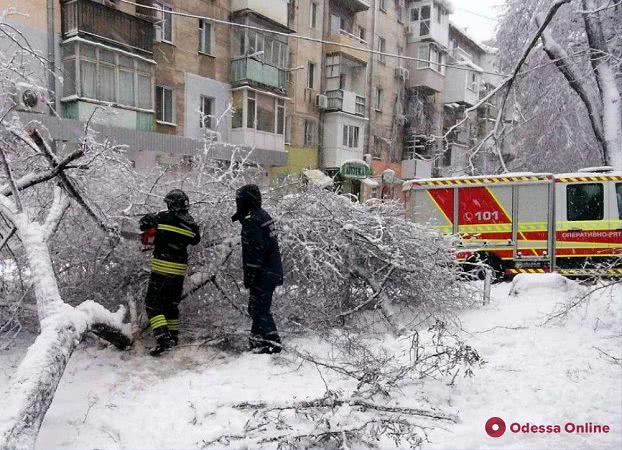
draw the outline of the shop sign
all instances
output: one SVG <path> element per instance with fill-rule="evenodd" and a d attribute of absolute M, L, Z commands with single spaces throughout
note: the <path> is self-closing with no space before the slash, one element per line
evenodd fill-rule
<path fill-rule="evenodd" d="M 343 164 L 340 169 L 339 174 L 343 177 L 349 179 L 362 179 L 366 178 L 372 174 L 371 169 L 368 164 L 363 161 L 348 161 Z"/>

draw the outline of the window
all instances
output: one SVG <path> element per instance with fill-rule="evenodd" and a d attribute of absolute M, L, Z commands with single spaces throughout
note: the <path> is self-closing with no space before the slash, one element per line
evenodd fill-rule
<path fill-rule="evenodd" d="M 174 110 L 174 90 L 170 88 L 162 86 L 156 86 L 156 117 L 158 121 L 169 124 L 174 124 L 175 117 Z"/>
<path fill-rule="evenodd" d="M 119 101 L 123 104 L 134 106 L 134 60 L 124 55 L 119 55 Z"/>
<path fill-rule="evenodd" d="M 366 42 L 366 31 L 364 27 L 360 26 L 358 28 L 358 34 L 359 38 L 362 42 Z"/>
<path fill-rule="evenodd" d="M 417 69 L 425 69 L 429 68 L 438 72 L 444 75 L 446 71 L 446 55 L 434 45 L 423 45 L 418 48 L 418 56 L 419 60 L 417 63 Z"/>
<path fill-rule="evenodd" d="M 622 220 L 622 183 L 617 183 L 616 186 L 616 192 L 618 211 L 619 219 Z"/>
<path fill-rule="evenodd" d="M 213 98 L 201 95 L 200 98 L 200 128 L 214 129 L 215 125 L 215 121 L 213 116 L 214 112 L 214 105 L 215 99 Z"/>
<path fill-rule="evenodd" d="M 418 48 L 418 54 L 417 69 L 422 69 L 429 68 L 430 66 L 429 62 L 430 58 L 430 49 L 429 45 L 423 45 Z"/>
<path fill-rule="evenodd" d="M 567 217 L 569 221 L 578 221 L 601 220 L 604 218 L 604 191 L 602 183 L 586 183 L 586 184 L 567 185 Z"/>
<path fill-rule="evenodd" d="M 257 130 L 270 133 L 275 133 L 275 98 L 270 96 L 262 95 L 256 95 L 257 113 Z"/>
<path fill-rule="evenodd" d="M 382 109 L 383 101 L 383 89 L 379 88 L 376 88 L 376 102 L 375 107 L 376 111 L 381 112 L 383 108 Z"/>
<path fill-rule="evenodd" d="M 171 12 L 172 8 L 171 7 L 159 2 L 155 2 L 154 6 L 160 9 L 159 16 L 159 27 L 157 30 L 157 36 L 160 41 L 171 43 L 173 42 L 173 16 Z"/>
<path fill-rule="evenodd" d="M 247 96 L 247 128 L 255 128 L 256 126 L 255 117 L 256 119 L 256 103 L 255 98 L 256 96 L 254 91 L 248 91 Z"/>
<path fill-rule="evenodd" d="M 386 40 L 378 35 L 377 47 L 377 51 L 384 53 L 386 50 Z M 383 54 L 378 54 L 378 61 L 382 63 L 385 63 L 385 55 Z"/>
<path fill-rule="evenodd" d="M 243 127 L 243 91 L 237 90 L 232 92 L 232 106 L 233 110 L 232 121 L 232 128 L 234 129 Z"/>
<path fill-rule="evenodd" d="M 402 47 L 398 45 L 397 50 L 398 59 L 397 64 L 399 68 L 403 67 L 403 61 L 401 57 L 403 55 L 404 51 Z"/>
<path fill-rule="evenodd" d="M 346 74 L 342 73 L 339 76 L 339 89 L 344 90 L 346 89 L 346 84 L 347 78 Z"/>
<path fill-rule="evenodd" d="M 311 28 L 317 28 L 318 16 L 318 11 L 319 7 L 317 2 L 311 2 L 310 17 L 310 24 Z"/>
<path fill-rule="evenodd" d="M 469 81 L 467 84 L 467 88 L 472 91 L 477 92 L 478 90 L 479 83 L 478 82 L 478 77 L 476 72 L 470 72 L 468 73 Z"/>
<path fill-rule="evenodd" d="M 243 102 L 242 99 L 243 91 L 234 91 L 233 100 L 234 112 L 232 120 L 232 128 L 239 128 L 243 126 L 242 121 L 245 114 L 246 120 L 246 128 L 253 129 L 264 132 L 282 135 L 285 133 L 285 100 L 271 96 L 262 94 L 255 91 L 247 90 L 246 110 L 243 114 L 240 110 Z"/>
<path fill-rule="evenodd" d="M 304 147 L 311 147 L 317 145 L 317 131 L 316 122 L 309 120 L 304 120 Z"/>
<path fill-rule="evenodd" d="M 315 74 L 316 64 L 311 62 L 308 62 L 307 69 L 307 88 L 312 89 L 314 89 L 315 85 Z"/>
<path fill-rule="evenodd" d="M 75 96 L 81 98 L 113 103 L 124 106 L 135 107 L 147 110 L 152 110 L 153 74 L 153 68 L 152 64 L 137 58 L 96 46 L 83 43 L 76 43 L 64 46 L 63 51 L 63 60 L 64 80 L 63 93 L 64 97 Z"/>
<path fill-rule="evenodd" d="M 199 52 L 205 54 L 212 55 L 212 24 L 205 20 L 199 20 Z"/>
<path fill-rule="evenodd" d="M 419 8 L 412 8 L 410 12 L 410 18 L 411 22 L 418 22 L 419 20 Z"/>
<path fill-rule="evenodd" d="M 417 20 L 419 23 L 419 36 L 426 36 L 430 34 L 430 5 L 425 5 L 427 6 L 422 6 L 420 11 L 416 14 L 418 19 Z M 412 18 L 412 12 L 411 15 Z"/>
<path fill-rule="evenodd" d="M 343 125 L 343 136 L 342 145 L 351 148 L 358 148 L 359 142 L 359 127 L 353 126 Z"/>

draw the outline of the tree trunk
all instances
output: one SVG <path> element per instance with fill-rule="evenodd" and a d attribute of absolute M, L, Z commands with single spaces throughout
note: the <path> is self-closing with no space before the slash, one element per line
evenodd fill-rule
<path fill-rule="evenodd" d="M 18 213 L 11 217 L 21 239 L 30 268 L 41 328 L 41 333 L 29 349 L 20 365 L 8 391 L 3 397 L 3 407 L 0 413 L 0 449 L 30 449 L 34 448 L 38 432 L 52 401 L 71 354 L 86 332 L 90 330 L 111 342 L 119 348 L 128 348 L 131 344 L 129 325 L 123 325 L 124 308 L 113 314 L 97 303 L 88 301 L 75 308 L 62 301 L 47 244 L 45 230 L 39 223 L 30 221 L 26 213 Z"/>
<path fill-rule="evenodd" d="M 583 14 L 586 32 L 590 48 L 590 58 L 597 82 L 602 103 L 602 116 L 604 139 L 603 151 L 605 163 L 613 166 L 618 170 L 622 170 L 622 100 L 617 85 L 614 71 L 610 61 L 611 56 L 608 50 L 599 13 L 587 13 Z M 583 10 L 596 10 L 597 6 L 593 0 L 582 0 Z"/>

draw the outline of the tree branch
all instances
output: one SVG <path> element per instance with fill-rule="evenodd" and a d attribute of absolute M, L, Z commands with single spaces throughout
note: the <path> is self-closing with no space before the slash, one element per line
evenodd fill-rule
<path fill-rule="evenodd" d="M 57 186 L 54 189 L 54 197 L 53 202 L 47 217 L 43 226 L 44 239 L 47 241 L 57 229 L 64 214 L 70 205 L 70 201 L 61 188 Z"/>

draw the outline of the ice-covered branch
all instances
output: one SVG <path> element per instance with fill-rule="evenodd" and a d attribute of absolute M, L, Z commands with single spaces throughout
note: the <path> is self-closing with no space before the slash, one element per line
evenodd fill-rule
<path fill-rule="evenodd" d="M 118 346 L 131 344 L 131 338 L 127 325 L 122 322 L 125 310 L 121 309 L 115 314 L 92 302 L 88 302 L 75 308 L 63 303 L 54 313 L 41 321 L 41 332 L 21 363 L 7 391 L 3 396 L 3 407 L 0 411 L 0 449 L 30 449 L 34 448 L 38 432 L 72 353 L 86 332 L 97 328 L 100 324 L 115 331 L 122 337 Z"/>
<path fill-rule="evenodd" d="M 56 230 L 64 214 L 70 205 L 70 201 L 61 188 L 57 186 L 54 189 L 54 195 L 53 202 L 43 227 L 44 236 L 46 241 L 49 239 Z"/>

